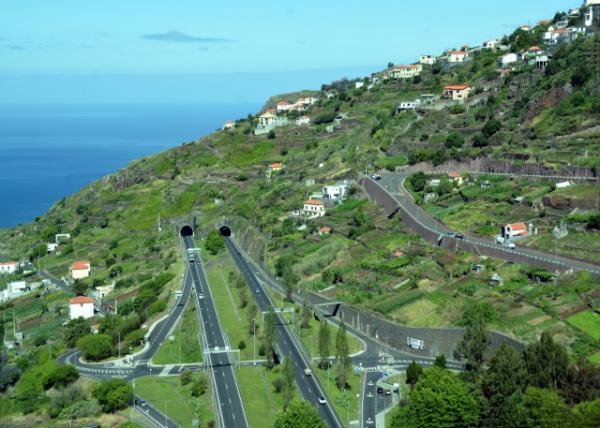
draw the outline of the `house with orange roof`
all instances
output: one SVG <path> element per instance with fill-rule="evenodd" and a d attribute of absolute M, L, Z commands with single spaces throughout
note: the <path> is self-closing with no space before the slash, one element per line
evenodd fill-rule
<path fill-rule="evenodd" d="M 17 262 L 13 261 L 8 261 L 6 262 L 0 263 L 0 274 L 11 274 L 15 272 L 16 272 L 18 266 Z"/>
<path fill-rule="evenodd" d="M 388 79 L 392 78 L 393 79 L 410 79 L 415 77 L 421 74 L 422 70 L 422 64 L 410 64 L 408 65 L 399 65 L 395 66 L 388 70 L 386 75 Z"/>
<path fill-rule="evenodd" d="M 310 218 L 314 218 L 321 217 L 325 215 L 325 207 L 323 201 L 315 199 L 309 199 L 304 201 L 303 212 L 304 215 Z"/>
<path fill-rule="evenodd" d="M 327 235 L 331 234 L 331 228 L 327 226 L 323 226 L 319 228 L 319 234 L 320 236 Z"/>
<path fill-rule="evenodd" d="M 526 55 L 530 57 L 534 57 L 539 55 L 543 55 L 544 52 L 542 48 L 536 45 L 537 46 L 532 46 L 529 48 L 527 50 L 525 54 Z"/>
<path fill-rule="evenodd" d="M 469 53 L 465 50 L 462 50 L 458 51 L 452 51 L 448 52 L 447 62 L 451 64 L 458 64 L 463 63 L 469 60 L 471 58 L 470 57 Z"/>
<path fill-rule="evenodd" d="M 78 296 L 69 300 L 69 314 L 71 320 L 76 319 L 81 317 L 85 319 L 92 318 L 94 314 L 95 299 L 85 296 Z"/>
<path fill-rule="evenodd" d="M 444 92 L 443 97 L 456 101 L 462 101 L 467 99 L 472 89 L 469 84 L 451 84 L 453 85 L 448 85 L 444 87 Z"/>
<path fill-rule="evenodd" d="M 269 165 L 269 171 L 274 172 L 282 171 L 284 167 L 282 163 L 278 162 L 277 162 Z"/>
<path fill-rule="evenodd" d="M 463 184 L 463 178 L 461 174 L 459 172 L 455 171 L 451 171 L 448 175 L 448 177 L 449 181 L 450 181 L 457 184 L 459 186 Z"/>
<path fill-rule="evenodd" d="M 520 223 L 507 224 L 501 227 L 501 234 L 502 238 L 507 239 L 511 239 L 517 237 L 524 237 L 529 235 L 529 231 L 527 225 L 522 222 L 518 222 Z"/>
<path fill-rule="evenodd" d="M 88 260 L 80 260 L 78 261 L 74 261 L 71 265 L 70 270 L 71 276 L 74 280 L 81 279 L 89 277 L 91 269 L 91 262 Z"/>

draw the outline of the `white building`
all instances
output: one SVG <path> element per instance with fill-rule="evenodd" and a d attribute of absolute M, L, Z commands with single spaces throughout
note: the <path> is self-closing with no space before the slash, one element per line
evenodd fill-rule
<path fill-rule="evenodd" d="M 59 245 L 58 243 L 47 243 L 47 252 L 50 253 L 54 252 L 58 249 Z"/>
<path fill-rule="evenodd" d="M 73 262 L 70 268 L 72 278 L 75 280 L 89 277 L 91 269 L 91 262 L 87 260 L 82 260 Z"/>
<path fill-rule="evenodd" d="M 303 214 L 311 218 L 321 217 L 325 215 L 325 207 L 322 201 L 314 199 L 309 199 L 304 202 Z"/>
<path fill-rule="evenodd" d="M 417 76 L 421 74 L 422 70 L 422 64 L 411 64 L 409 65 L 401 65 L 395 66 L 387 72 L 387 77 L 397 79 L 409 79 Z"/>
<path fill-rule="evenodd" d="M 486 49 L 496 49 L 499 43 L 500 42 L 496 39 L 492 39 L 487 41 L 486 40 L 483 44 L 483 47 Z"/>
<path fill-rule="evenodd" d="M 235 123 L 233 121 L 229 120 L 223 125 L 222 129 L 225 130 L 231 129 L 235 128 Z"/>
<path fill-rule="evenodd" d="M 565 181 L 563 182 L 559 182 L 555 184 L 556 189 L 562 189 L 570 187 L 573 184 L 569 181 Z"/>
<path fill-rule="evenodd" d="M 593 27 L 600 28 L 600 0 L 586 0 L 586 5 L 588 9 L 584 17 L 584 22 L 586 27 Z"/>
<path fill-rule="evenodd" d="M 326 186 L 322 188 L 323 198 L 339 202 L 343 201 L 347 195 L 348 186 L 347 182 L 342 182 L 335 185 Z"/>
<path fill-rule="evenodd" d="M 85 296 L 79 296 L 74 298 L 70 299 L 69 304 L 69 314 L 71 320 L 81 317 L 85 319 L 92 318 L 94 315 L 94 307 L 95 301 L 93 298 Z"/>
<path fill-rule="evenodd" d="M 512 224 L 507 224 L 501 228 L 501 234 L 502 238 L 509 239 L 516 237 L 523 237 L 529 235 L 529 231 L 527 225 L 524 223 L 516 223 Z"/>
<path fill-rule="evenodd" d="M 359 89 L 363 87 L 365 83 L 362 81 L 358 81 L 356 82 L 355 83 L 355 89 Z"/>
<path fill-rule="evenodd" d="M 436 63 L 437 62 L 437 58 L 435 56 L 429 55 L 421 55 L 419 61 L 421 65 L 432 65 Z"/>
<path fill-rule="evenodd" d="M 258 117 L 258 125 L 255 131 L 256 135 L 267 133 L 272 129 L 276 127 L 288 125 L 289 121 L 287 117 L 281 116 L 277 116 L 275 110 L 269 109 Z"/>
<path fill-rule="evenodd" d="M 306 96 L 308 97 L 300 98 L 298 99 L 297 104 L 302 104 L 306 106 L 309 105 L 313 105 L 317 103 L 319 99 L 313 96 Z M 328 97 L 329 99 L 329 95 L 328 93 Z"/>
<path fill-rule="evenodd" d="M 467 84 L 456 84 L 452 85 L 448 85 L 444 87 L 444 97 L 456 101 L 462 101 L 468 98 L 471 91 L 471 87 Z"/>
<path fill-rule="evenodd" d="M 465 51 L 450 51 L 448 54 L 448 60 L 447 58 L 448 63 L 456 64 L 457 63 L 461 63 L 465 62 L 469 60 L 469 53 Z"/>
<path fill-rule="evenodd" d="M 422 101 L 418 100 L 413 100 L 415 101 L 402 101 L 397 107 L 396 112 L 398 113 L 402 111 L 410 110 L 414 110 L 420 106 Z"/>
<path fill-rule="evenodd" d="M 311 124 L 311 120 L 310 117 L 306 116 L 302 116 L 297 119 L 296 120 L 296 125 L 300 126 L 305 125 L 309 125 Z"/>
<path fill-rule="evenodd" d="M 7 288 L 10 294 L 15 295 L 15 294 L 24 293 L 24 292 L 29 290 L 28 286 L 26 282 L 27 281 L 15 281 L 8 283 Z"/>
<path fill-rule="evenodd" d="M 505 67 L 511 64 L 517 63 L 520 59 L 520 55 L 516 53 L 510 53 L 504 55 L 497 59 L 500 66 Z"/>
<path fill-rule="evenodd" d="M 17 262 L 11 261 L 7 261 L 9 262 L 0 263 L 0 274 L 12 274 L 12 273 L 16 272 L 18 266 Z"/>

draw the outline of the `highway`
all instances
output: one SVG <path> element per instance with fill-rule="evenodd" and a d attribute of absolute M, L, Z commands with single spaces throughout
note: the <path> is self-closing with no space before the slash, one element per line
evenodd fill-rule
<path fill-rule="evenodd" d="M 456 248 L 479 255 L 484 255 L 516 263 L 522 263 L 551 270 L 562 271 L 572 270 L 579 271 L 583 270 L 591 272 L 594 276 L 600 276 L 600 266 L 584 261 L 519 246 L 513 249 L 500 245 L 490 240 L 468 234 L 462 239 L 447 236 L 447 233 L 454 231 L 435 219 L 415 203 L 411 195 L 404 187 L 403 183 L 406 178 L 405 174 L 382 174 L 382 181 L 376 181 L 369 177 L 362 176 L 359 181 L 373 200 L 383 206 L 389 216 L 397 210 L 404 221 L 425 239 L 431 242 L 436 242 L 440 245 L 448 241 Z"/>
<path fill-rule="evenodd" d="M 322 386 L 315 375 L 308 376 L 304 375 L 304 368 L 311 368 L 310 358 L 303 350 L 301 344 L 296 341 L 286 324 L 279 314 L 276 313 L 278 321 L 277 329 L 278 333 L 277 352 L 280 359 L 291 357 L 294 362 L 296 370 L 296 382 L 301 395 L 317 409 L 320 415 L 329 427 L 342 427 L 343 423 L 327 396 Z M 255 297 L 259 309 L 264 312 L 272 311 L 276 307 L 251 268 L 248 262 L 229 238 L 225 238 L 227 248 L 240 271 L 244 276 L 248 286 Z M 319 397 L 326 397 L 326 404 L 319 404 Z"/>
<path fill-rule="evenodd" d="M 231 349 L 221 328 L 216 310 L 199 253 L 194 254 L 195 261 L 190 258 L 189 270 L 194 287 L 198 315 L 202 324 L 202 332 L 204 339 L 203 349 L 207 364 L 212 372 L 212 379 L 214 384 L 220 418 L 223 428 L 240 428 L 249 427 L 235 375 L 233 358 L 227 350 Z M 195 248 L 195 243 L 192 236 L 184 236 L 184 246 L 186 250 Z"/>

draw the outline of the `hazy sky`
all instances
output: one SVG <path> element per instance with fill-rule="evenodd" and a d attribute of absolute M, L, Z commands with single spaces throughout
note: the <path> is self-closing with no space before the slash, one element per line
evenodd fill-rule
<path fill-rule="evenodd" d="M 438 53 L 447 48 L 479 44 L 485 39 L 511 32 L 518 25 L 553 16 L 554 12 L 580 5 L 580 0 L 434 0 L 424 1 L 402 0 L 301 0 L 293 2 L 285 0 L 252 1 L 246 0 L 51 0 L 0 0 L 0 75 L 20 76 L 9 85 L 0 81 L 0 91 L 6 90 L 9 99 L 17 93 L 14 84 L 23 86 L 21 93 L 25 98 L 35 97 L 34 90 L 27 89 L 30 76 L 101 75 L 250 73 L 325 69 L 343 70 L 381 67 L 388 62 L 414 61 L 421 53 Z"/>

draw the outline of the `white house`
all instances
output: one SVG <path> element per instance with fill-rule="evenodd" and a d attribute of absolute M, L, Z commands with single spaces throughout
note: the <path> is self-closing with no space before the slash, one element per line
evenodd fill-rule
<path fill-rule="evenodd" d="M 277 172 L 282 171 L 284 167 L 282 163 L 278 162 L 276 162 L 271 164 L 270 164 L 268 168 L 270 172 Z"/>
<path fill-rule="evenodd" d="M 571 34 L 570 36 L 571 30 L 567 28 L 561 29 L 553 29 L 548 31 L 544 33 L 543 38 L 546 44 L 552 45 L 570 40 Z"/>
<path fill-rule="evenodd" d="M 435 56 L 429 55 L 421 55 L 419 61 L 421 65 L 432 65 L 436 63 L 437 62 L 437 58 Z"/>
<path fill-rule="evenodd" d="M 427 181 L 427 186 L 430 187 L 434 188 L 439 186 L 441 184 L 441 180 L 439 179 L 431 179 Z"/>
<path fill-rule="evenodd" d="M 529 235 L 529 233 L 526 223 L 515 223 L 513 224 L 507 224 L 501 228 L 501 236 L 506 239 L 510 239 L 516 237 L 523 237 Z"/>
<path fill-rule="evenodd" d="M 325 215 L 325 207 L 323 202 L 319 200 L 313 199 L 309 199 L 304 202 L 303 214 L 311 218 L 321 217 Z"/>
<path fill-rule="evenodd" d="M 451 51 L 448 53 L 448 57 L 447 59 L 448 63 L 456 64 L 457 63 L 462 63 L 468 61 L 469 57 L 469 53 L 466 51 Z"/>
<path fill-rule="evenodd" d="M 544 52 L 542 48 L 538 46 L 530 46 L 532 47 L 528 48 L 525 54 L 526 55 L 529 57 L 533 57 L 544 54 Z"/>
<path fill-rule="evenodd" d="M 99 286 L 95 287 L 95 291 L 93 293 L 94 297 L 98 300 L 102 300 L 103 299 L 113 291 L 115 286 L 115 285 L 114 281 L 112 284 L 108 284 L 103 286 Z"/>
<path fill-rule="evenodd" d="M 448 176 L 449 181 L 456 183 L 459 187 L 460 186 L 463 184 L 463 178 L 460 173 L 456 171 L 453 171 L 449 173 Z"/>
<path fill-rule="evenodd" d="M 257 130 L 261 130 L 267 133 L 271 129 L 275 127 L 287 125 L 289 122 L 287 117 L 281 116 L 277 116 L 274 110 L 270 109 L 264 113 L 259 116 L 258 119 L 259 124 Z"/>
<path fill-rule="evenodd" d="M 92 318 L 94 315 L 94 307 L 95 301 L 93 298 L 85 296 L 78 296 L 69 300 L 69 314 L 71 320 L 81 317 L 85 319 Z"/>
<path fill-rule="evenodd" d="M 317 98 L 313 96 L 309 96 L 302 98 L 298 99 L 297 103 L 299 103 L 305 105 L 313 105 L 318 102 L 318 98 Z M 329 94 L 327 94 L 327 95 L 329 99 Z"/>
<path fill-rule="evenodd" d="M 397 79 L 409 79 L 417 76 L 421 74 L 422 70 L 422 64 L 411 64 L 409 65 L 401 65 L 395 66 L 387 72 L 387 77 Z"/>
<path fill-rule="evenodd" d="M 486 49 L 496 49 L 499 43 L 498 39 L 493 39 L 486 41 L 483 43 L 483 47 Z"/>
<path fill-rule="evenodd" d="M 586 0 L 586 5 L 588 9 L 584 17 L 584 25 L 587 27 L 593 27 L 600 28 L 600 0 Z"/>
<path fill-rule="evenodd" d="M 322 188 L 323 198 L 339 202 L 343 201 L 346 198 L 348 186 L 347 182 L 342 182 L 335 185 L 326 186 Z"/>
<path fill-rule="evenodd" d="M 229 120 L 223 125 L 222 129 L 225 130 L 231 129 L 235 128 L 235 123 L 233 121 Z"/>
<path fill-rule="evenodd" d="M 358 81 L 356 82 L 355 83 L 355 89 L 359 89 L 363 87 L 365 83 L 362 81 Z"/>
<path fill-rule="evenodd" d="M 562 189 L 570 187 L 573 184 L 569 181 L 565 181 L 563 182 L 559 182 L 555 184 L 556 189 Z"/>
<path fill-rule="evenodd" d="M 539 55 L 529 60 L 529 65 L 532 65 L 540 69 L 544 69 L 548 64 L 551 58 L 547 55 Z"/>
<path fill-rule="evenodd" d="M 47 243 L 47 252 L 50 253 L 54 252 L 58 249 L 59 245 L 58 243 Z"/>
<path fill-rule="evenodd" d="M 498 59 L 499 66 L 505 67 L 511 64 L 513 64 L 519 61 L 520 57 L 520 55 L 516 53 L 510 53 L 503 55 Z"/>
<path fill-rule="evenodd" d="M 291 110 L 292 106 L 292 104 L 286 101 L 281 101 L 276 103 L 276 108 L 277 112 L 283 112 Z"/>
<path fill-rule="evenodd" d="M 471 89 L 470 85 L 466 84 L 456 84 L 452 85 L 448 85 L 444 87 L 444 97 L 451 99 L 455 101 L 462 101 L 467 99 L 472 89 Z"/>
<path fill-rule="evenodd" d="M 421 100 L 417 99 L 419 100 L 409 101 L 402 101 L 397 107 L 396 112 L 398 113 L 402 111 L 410 110 L 414 110 L 420 106 L 421 104 Z"/>
<path fill-rule="evenodd" d="M 87 260 L 81 260 L 77 261 L 74 261 L 70 267 L 71 275 L 74 280 L 81 279 L 89 277 L 91 269 L 91 262 Z"/>
<path fill-rule="evenodd" d="M 296 120 L 295 124 L 299 126 L 306 125 L 310 125 L 311 121 L 310 117 L 306 116 L 302 116 L 297 119 Z"/>
<path fill-rule="evenodd" d="M 7 261 L 9 262 L 0 263 L 0 274 L 12 274 L 12 273 L 16 272 L 18 266 L 17 262 L 11 261 Z"/>

